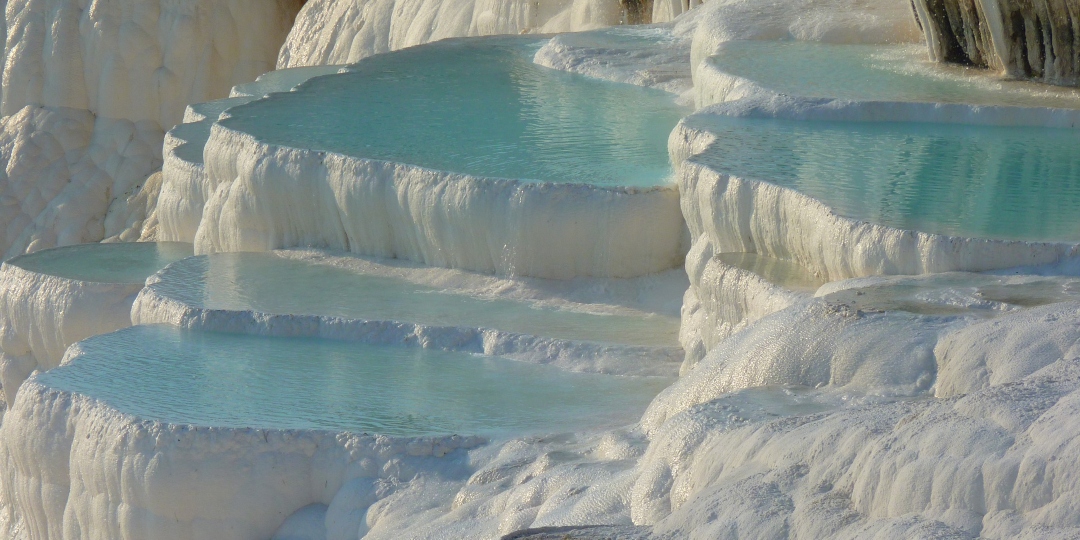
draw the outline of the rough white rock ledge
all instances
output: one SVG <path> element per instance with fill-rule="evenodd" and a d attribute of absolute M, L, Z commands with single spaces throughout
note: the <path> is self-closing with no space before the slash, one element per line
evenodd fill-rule
<path fill-rule="evenodd" d="M 399 483 L 412 479 L 418 470 L 439 471 L 451 475 L 464 466 L 464 451 L 484 442 L 475 437 L 396 438 L 358 434 L 291 430 L 211 428 L 153 422 L 123 414 L 90 397 L 51 389 L 31 379 L 25 385 L 0 426 L 0 463 L 6 472 L 0 480 L 0 536 L 7 538 L 61 538 L 149 540 L 189 538 L 252 540 L 269 538 L 292 513 L 311 505 L 325 505 L 324 524 L 336 533 L 334 538 L 357 537 L 368 506 L 393 493 Z"/>
<path fill-rule="evenodd" d="M 693 127 L 693 117 L 714 113 L 708 110 L 685 119 L 675 128 L 669 141 L 669 148 L 677 169 L 683 213 L 694 242 L 708 242 L 714 252 L 753 252 L 795 262 L 827 280 L 887 274 L 915 274 L 952 271 L 979 271 L 1056 263 L 1080 256 L 1078 244 L 966 238 L 899 229 L 840 216 L 823 203 L 794 190 L 765 182 L 734 177 L 717 170 L 697 157 L 708 149 L 713 136 L 708 130 Z"/>
<path fill-rule="evenodd" d="M 514 360 L 553 365 L 571 371 L 638 376 L 673 376 L 683 358 L 683 350 L 677 346 L 659 347 L 605 344 L 535 336 L 504 331 L 492 328 L 437 326 L 389 320 L 367 320 L 315 315 L 293 315 L 203 308 L 185 304 L 162 293 L 156 285 L 159 281 L 157 276 L 150 279 L 135 301 L 131 313 L 133 324 L 166 323 L 186 329 L 233 332 L 276 337 L 313 337 L 358 341 L 371 344 L 391 344 L 456 351 L 504 357 Z"/>
<path fill-rule="evenodd" d="M 431 265 L 507 275 L 566 279 L 580 276 L 633 277 L 660 272 L 680 265 L 685 251 L 685 234 L 675 186 L 639 189 L 597 187 L 581 184 L 537 183 L 469 176 L 319 151 L 289 148 L 263 143 L 255 137 L 216 124 L 203 154 L 211 195 L 206 202 L 194 239 L 187 228 L 170 224 L 160 207 L 161 240 L 195 240 L 197 254 L 224 251 L 260 251 L 299 246 L 338 249 L 366 255 L 400 258 Z M 194 190 L 189 203 L 196 206 Z"/>

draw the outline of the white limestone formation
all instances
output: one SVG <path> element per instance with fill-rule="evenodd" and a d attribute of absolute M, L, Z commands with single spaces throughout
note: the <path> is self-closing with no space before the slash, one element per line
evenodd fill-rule
<path fill-rule="evenodd" d="M 466 37 L 502 34 L 574 32 L 618 24 L 621 16 L 621 4 L 616 0 L 382 0 L 363 1 L 310 0 L 302 9 L 278 57 L 277 68 L 355 63 L 368 56 L 452 37 Z"/>

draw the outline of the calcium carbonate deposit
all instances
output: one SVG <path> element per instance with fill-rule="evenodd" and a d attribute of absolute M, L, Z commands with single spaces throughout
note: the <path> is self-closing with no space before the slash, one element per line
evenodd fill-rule
<path fill-rule="evenodd" d="M 18 540 L 701 539 L 878 538 L 1080 538 L 1080 293 L 1080 98 L 1075 83 L 1074 22 L 1067 7 L 1006 0 L 944 3 L 836 0 L 271 0 L 10 0 L 6 6 L 0 133 L 0 447 L 0 537 Z"/>

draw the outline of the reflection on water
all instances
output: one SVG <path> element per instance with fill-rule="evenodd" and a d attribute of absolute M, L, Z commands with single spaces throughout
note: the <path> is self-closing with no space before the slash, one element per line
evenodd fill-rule
<path fill-rule="evenodd" d="M 81 342 L 83 353 L 70 363 L 36 376 L 46 386 L 88 395 L 101 400 L 120 411 L 148 419 L 207 426 L 343 430 L 393 435 L 472 434 L 506 435 L 537 432 L 560 432 L 634 422 L 650 400 L 672 380 L 668 378 L 639 378 L 565 372 L 551 367 L 421 348 L 376 346 L 316 339 L 276 338 L 185 331 L 165 326 L 137 326 Z"/>

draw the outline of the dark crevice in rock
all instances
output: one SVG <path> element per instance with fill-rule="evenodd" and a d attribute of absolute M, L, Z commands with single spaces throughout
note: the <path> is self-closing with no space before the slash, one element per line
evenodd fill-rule
<path fill-rule="evenodd" d="M 622 7 L 626 24 L 647 24 L 651 22 L 652 18 L 653 0 L 620 0 Z"/>
<path fill-rule="evenodd" d="M 993 53 L 993 41 L 977 0 L 921 0 L 929 21 L 919 21 L 924 32 L 929 31 L 933 32 L 936 39 L 936 50 L 930 52 L 936 60 L 980 67 L 990 67 Z"/>

